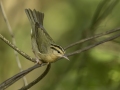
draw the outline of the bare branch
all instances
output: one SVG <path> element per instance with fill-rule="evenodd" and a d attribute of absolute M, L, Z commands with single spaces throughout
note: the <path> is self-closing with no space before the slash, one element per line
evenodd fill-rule
<path fill-rule="evenodd" d="M 4 19 L 7 25 L 9 33 L 10 33 L 12 40 L 12 42 L 15 46 L 16 44 L 16 43 L 12 29 L 6 15 L 5 12 L 2 2 L 1 0 L 0 5 Z M 22 68 L 19 58 L 18 54 L 14 49 L 14 53 L 16 57 L 16 61 L 19 69 L 20 69 L 21 72 L 22 70 Z M 23 81 L 26 86 L 28 84 L 27 81 L 26 77 L 23 77 Z"/>
<path fill-rule="evenodd" d="M 84 51 L 88 50 L 101 44 L 112 40 L 118 38 L 120 35 L 120 34 L 116 35 L 115 35 L 111 37 L 104 40 L 103 40 L 91 45 L 79 50 L 75 51 L 71 53 L 69 53 L 65 56 L 72 56 L 76 54 L 78 54 Z"/>
<path fill-rule="evenodd" d="M 25 86 L 18 90 L 26 90 L 30 88 L 37 83 L 46 76 L 50 69 L 51 65 L 52 64 L 48 64 L 46 69 L 43 73 L 42 75 L 41 75 L 36 79 L 26 86 Z"/>
<path fill-rule="evenodd" d="M 64 48 L 67 49 L 74 46 L 79 44 L 90 40 L 93 39 L 103 36 L 110 34 L 115 32 L 120 31 L 120 28 L 115 28 L 117 29 L 113 29 L 99 34 L 97 34 L 91 37 L 87 38 L 81 40 L 71 44 Z"/>
<path fill-rule="evenodd" d="M 27 69 L 27 70 L 23 70 L 22 72 L 20 72 L 19 73 L 8 79 L 2 83 L 0 84 L 0 90 L 3 90 L 9 87 L 11 85 L 30 72 L 39 67 L 46 65 L 46 63 L 43 63 L 43 64 L 36 64 L 33 66 Z M 42 77 L 42 76 L 41 77 Z M 43 76 L 44 77 L 44 76 Z M 41 79 L 42 79 L 42 78 Z"/>
<path fill-rule="evenodd" d="M 12 48 L 15 50 L 24 57 L 29 60 L 33 62 L 37 62 L 35 61 L 36 59 L 31 57 L 22 51 L 18 49 L 20 48 L 18 48 L 10 42 L 4 37 L 0 34 L 0 39 L 2 40 Z"/>

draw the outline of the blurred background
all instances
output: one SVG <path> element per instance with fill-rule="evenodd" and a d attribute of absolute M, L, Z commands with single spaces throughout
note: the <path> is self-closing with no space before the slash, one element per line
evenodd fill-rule
<path fill-rule="evenodd" d="M 91 36 L 95 34 L 107 31 L 115 28 L 120 27 L 120 5 L 119 0 L 3 0 L 3 4 L 9 21 L 15 36 L 17 47 L 32 57 L 34 57 L 31 47 L 31 40 L 30 31 L 31 27 L 27 17 L 24 11 L 25 8 L 35 9 L 39 11 L 44 12 L 45 15 L 44 20 L 44 26 L 47 31 L 54 40 L 58 44 L 64 47 L 72 43 L 77 41 Z M 120 90 L 120 41 L 118 37 L 117 39 L 100 45 L 96 47 L 82 53 L 69 57 L 70 61 L 62 59 L 52 64 L 52 66 L 48 74 L 37 84 L 29 90 Z M 19 72 L 19 70 L 16 62 L 14 53 L 12 49 L 0 39 L 0 83 L 1 83 L 12 76 Z M 1 10 L 0 13 L 0 33 L 10 41 L 11 39 L 7 26 L 3 18 Z M 78 45 L 67 50 L 67 53 L 69 53 L 79 49 L 81 49 L 94 43 L 100 40 L 103 40 L 112 35 L 108 35 L 101 38 L 97 39 Z M 45 70 L 46 66 L 44 66 L 35 70 L 27 75 L 26 76 L 29 83 L 36 78 Z M 20 55 L 19 55 L 22 66 L 24 70 L 34 65 L 34 63 L 30 62 Z M 14 84 L 5 90 L 16 90 L 24 85 L 22 78 Z"/>

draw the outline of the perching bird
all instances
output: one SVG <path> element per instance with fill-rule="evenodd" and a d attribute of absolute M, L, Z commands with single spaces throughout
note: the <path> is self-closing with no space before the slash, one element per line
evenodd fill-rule
<path fill-rule="evenodd" d="M 25 11 L 29 20 L 31 24 L 32 29 L 31 32 L 31 40 L 33 53 L 34 53 L 37 59 L 36 60 L 37 63 L 39 63 L 39 59 L 40 59 L 44 62 L 50 63 L 56 61 L 57 59 L 62 57 L 68 60 L 69 60 L 67 56 L 65 56 L 65 52 L 63 48 L 55 43 L 53 40 L 44 28 L 43 25 L 44 13 L 42 13 L 38 11 L 37 12 L 34 8 L 33 12 L 31 9 L 25 9 Z"/>

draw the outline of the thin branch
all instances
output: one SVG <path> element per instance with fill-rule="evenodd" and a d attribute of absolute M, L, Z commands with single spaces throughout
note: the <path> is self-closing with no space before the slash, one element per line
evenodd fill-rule
<path fill-rule="evenodd" d="M 5 12 L 2 2 L 1 0 L 0 5 L 4 19 L 7 25 L 9 33 L 10 33 L 12 40 L 12 42 L 15 46 L 16 44 L 16 43 L 12 29 L 6 15 Z M 19 69 L 21 70 L 19 71 L 23 71 L 22 68 L 19 58 L 18 54 L 14 49 L 14 53 L 16 57 L 16 61 Z M 26 77 L 23 77 L 23 81 L 25 85 L 25 87 L 28 83 Z"/>
<path fill-rule="evenodd" d="M 80 53 L 84 51 L 88 50 L 101 44 L 112 40 L 118 38 L 120 35 L 120 34 L 116 35 L 115 35 L 111 37 L 104 40 L 103 40 L 91 45 L 84 48 L 71 53 L 69 53 L 65 56 L 72 56 Z"/>
<path fill-rule="evenodd" d="M 20 48 L 18 48 L 13 44 L 0 34 L 0 39 L 2 40 L 12 48 L 15 50 L 24 57 L 29 60 L 33 62 L 37 62 L 35 61 L 36 59 L 31 57 L 22 51 L 18 49 Z"/>
<path fill-rule="evenodd" d="M 81 40 L 71 44 L 66 47 L 65 46 L 65 50 L 69 48 L 79 44 L 90 40 L 93 39 L 103 36 L 110 34 L 115 32 L 120 31 L 120 28 L 115 28 L 117 29 L 113 29 L 99 34 L 97 34 L 91 37 L 84 39 Z"/>
<path fill-rule="evenodd" d="M 41 64 L 35 64 L 35 65 L 31 67 L 26 70 L 24 70 L 21 72 L 20 72 L 12 77 L 8 79 L 2 83 L 0 85 L 0 90 L 3 90 L 7 88 L 14 83 L 27 74 L 37 68 L 43 66 L 47 64 L 45 63 Z"/>
<path fill-rule="evenodd" d="M 30 88 L 37 83 L 46 76 L 50 69 L 51 65 L 52 64 L 48 64 L 46 69 L 43 73 L 42 75 L 41 75 L 36 79 L 26 86 L 25 86 L 18 90 L 26 90 Z"/>

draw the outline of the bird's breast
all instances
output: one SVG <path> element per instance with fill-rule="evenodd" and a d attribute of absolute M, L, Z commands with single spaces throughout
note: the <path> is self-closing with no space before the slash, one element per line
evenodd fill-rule
<path fill-rule="evenodd" d="M 57 60 L 58 57 L 53 54 L 39 54 L 39 56 L 44 62 L 48 62 L 51 63 Z"/>

